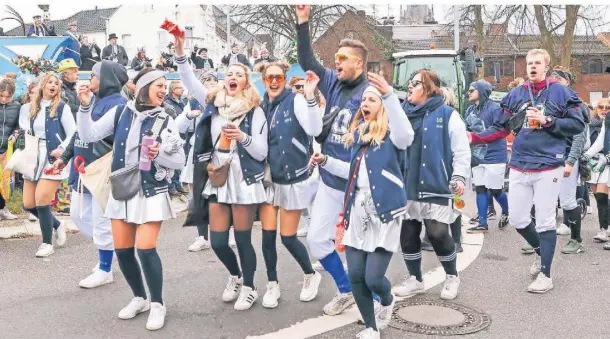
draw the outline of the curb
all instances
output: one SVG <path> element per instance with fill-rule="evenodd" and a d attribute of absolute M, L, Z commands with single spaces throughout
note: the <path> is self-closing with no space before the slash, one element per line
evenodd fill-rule
<path fill-rule="evenodd" d="M 30 221 L 26 218 L 22 218 L 11 221 L 12 226 L 0 227 L 0 239 L 6 239 L 25 238 L 35 236 L 41 236 L 40 227 L 38 221 Z M 68 232 L 79 232 L 78 228 L 72 221 L 70 216 L 62 216 L 54 215 L 62 224 L 66 226 Z M 172 203 L 175 214 L 179 214 L 187 210 L 188 206 L 183 199 L 177 198 L 172 198 Z"/>

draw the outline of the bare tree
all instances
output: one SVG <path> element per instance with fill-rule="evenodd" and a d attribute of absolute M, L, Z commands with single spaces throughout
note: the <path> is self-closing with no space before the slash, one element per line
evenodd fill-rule
<path fill-rule="evenodd" d="M 223 7 L 228 8 L 234 21 L 238 24 L 246 29 L 253 34 L 271 34 L 274 40 L 275 46 L 285 49 L 296 36 L 296 30 L 295 26 L 297 21 L 296 12 L 294 6 L 284 5 L 231 5 Z M 353 10 L 354 7 L 347 5 L 313 5 L 309 21 L 312 38 L 317 38 L 331 26 L 339 18 L 348 10 Z"/>
<path fill-rule="evenodd" d="M 5 11 L 10 15 L 7 17 L 3 17 L 5 18 L 0 19 L 0 21 L 5 21 L 10 20 L 17 21 L 21 27 L 23 32 L 23 36 L 27 35 L 26 34 L 26 24 L 23 18 L 15 9 L 8 5 L 6 5 L 7 10 Z"/>

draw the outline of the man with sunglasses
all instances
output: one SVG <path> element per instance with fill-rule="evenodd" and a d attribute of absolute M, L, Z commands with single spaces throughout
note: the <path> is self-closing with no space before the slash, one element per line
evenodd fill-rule
<path fill-rule="evenodd" d="M 502 213 L 498 226 L 500 229 L 504 229 L 508 224 L 508 199 L 506 195 L 503 191 L 507 157 L 506 139 L 503 138 L 489 144 L 484 157 L 477 166 L 472 168 L 473 177 L 475 185 L 477 209 L 478 211 L 478 224 L 468 230 L 468 233 L 484 233 L 488 231 L 487 214 L 489 205 L 494 203 L 489 194 L 497 200 L 502 209 Z M 485 128 L 491 127 L 495 121 L 501 120 L 503 112 L 499 105 L 489 99 L 492 89 L 491 85 L 485 80 L 478 80 L 470 85 L 468 93 L 469 100 L 472 104 L 467 110 L 465 115 L 474 114 L 483 121 Z"/>
<path fill-rule="evenodd" d="M 360 107 L 362 95 L 368 83 L 365 72 L 368 53 L 366 46 L 360 41 L 347 39 L 341 40 L 335 60 L 335 69 L 327 69 L 316 60 L 311 44 L 309 25 L 310 5 L 296 5 L 297 23 L 296 27 L 297 35 L 298 61 L 304 71 L 313 71 L 320 79 L 318 87 L 327 101 L 322 134 L 315 139 L 321 144 L 322 153 L 336 159 L 346 162 L 350 161 L 350 150 L 344 147 L 343 139 L 355 114 Z M 323 308 L 326 315 L 337 315 L 355 303 L 348 277 L 334 245 L 335 227 L 343 208 L 344 191 L 348 181 L 332 174 L 324 167 L 330 164 L 325 162 L 320 168 L 321 182 L 314 201 L 310 226 L 307 237 L 311 254 L 319 260 L 325 270 L 332 276 L 339 291 L 338 295 Z"/>
<path fill-rule="evenodd" d="M 580 108 L 581 102 L 576 93 L 568 87 L 560 85 L 554 78 L 546 78 L 549 70 L 550 57 L 547 51 L 539 49 L 529 50 L 526 59 L 528 80 L 521 86 L 514 89 L 502 99 L 501 106 L 504 111 L 502 118 L 496 121 L 492 127 L 480 134 L 468 134 L 472 144 L 491 143 L 507 136 L 512 131 L 515 135 L 509 166 L 511 170 L 509 176 L 509 221 L 532 247 L 538 255 L 530 270 L 530 274 L 537 279 L 528 287 L 528 292 L 537 293 L 545 293 L 553 288 L 550 272 L 557 241 L 555 211 L 565 164 L 565 150 L 568 137 L 581 133 L 586 128 Z M 531 209 L 535 205 L 535 223 L 527 211 Z"/>

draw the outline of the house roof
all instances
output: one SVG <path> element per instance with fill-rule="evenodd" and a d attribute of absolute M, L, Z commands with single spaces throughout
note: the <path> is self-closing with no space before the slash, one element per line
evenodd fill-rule
<path fill-rule="evenodd" d="M 221 9 L 216 6 L 212 6 L 216 27 L 215 31 L 218 36 L 225 41 L 227 41 L 227 35 L 226 31 L 227 19 L 226 15 Z M 239 25 L 233 20 L 231 20 L 231 35 L 235 36 L 239 40 L 249 45 L 260 42 L 255 35 L 251 34 L 245 29 Z"/>
<path fill-rule="evenodd" d="M 390 31 L 383 26 L 379 26 L 379 22 L 373 17 L 365 14 L 363 23 L 369 28 L 383 36 L 387 36 L 391 36 L 391 29 Z M 363 17 L 356 12 L 350 10 L 346 12 L 338 19 L 321 35 L 313 42 L 316 43 L 323 39 L 332 31 L 332 27 L 349 15 L 356 17 L 358 20 Z M 390 35 L 386 33 L 389 32 Z"/>
<path fill-rule="evenodd" d="M 78 33 L 83 34 L 105 32 L 106 28 L 106 20 L 102 17 L 109 18 L 118 10 L 118 6 L 113 8 L 97 9 L 81 11 L 67 18 L 59 20 L 51 20 L 51 23 L 54 25 L 56 34 L 63 34 L 66 30 L 67 32 L 69 23 L 76 20 L 78 24 Z M 7 36 L 19 36 L 23 34 L 21 27 L 17 27 L 5 32 Z M 26 29 L 34 23 L 28 22 L 26 25 Z"/>
<path fill-rule="evenodd" d="M 537 48 L 541 48 L 542 44 L 540 36 L 532 35 L 521 35 L 508 34 L 504 35 L 485 35 L 483 55 L 490 56 L 526 55 L 529 50 Z M 453 35 L 447 35 L 437 36 L 427 39 L 399 40 L 394 40 L 394 45 L 396 52 L 412 50 L 429 49 L 431 44 L 435 44 L 437 49 L 454 49 Z M 610 48 L 606 47 L 603 42 L 593 36 L 574 36 L 573 47 L 573 55 L 610 54 Z M 472 46 L 476 44 L 475 37 L 472 35 L 460 37 L 460 49 Z M 561 50 L 562 36 L 554 37 L 555 51 Z"/>

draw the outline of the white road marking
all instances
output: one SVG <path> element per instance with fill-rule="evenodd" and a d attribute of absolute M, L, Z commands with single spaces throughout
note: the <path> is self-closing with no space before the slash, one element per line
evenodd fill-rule
<path fill-rule="evenodd" d="M 249 336 L 245 339 L 283 339 L 287 338 L 296 339 L 302 339 L 312 337 L 350 324 L 358 321 L 359 311 L 355 305 L 338 316 L 329 316 L 325 315 L 313 318 L 311 318 L 275 332 L 259 336 Z M 469 234 L 463 231 L 469 226 L 467 219 L 463 214 L 463 221 L 462 244 L 464 252 L 458 254 L 457 266 L 458 272 L 463 271 L 477 258 L 481 251 L 484 238 L 483 234 Z M 444 282 L 445 278 L 445 273 L 441 265 L 433 270 L 428 272 L 424 276 L 425 289 L 427 290 L 436 286 Z M 406 298 L 395 297 L 400 301 Z"/>

